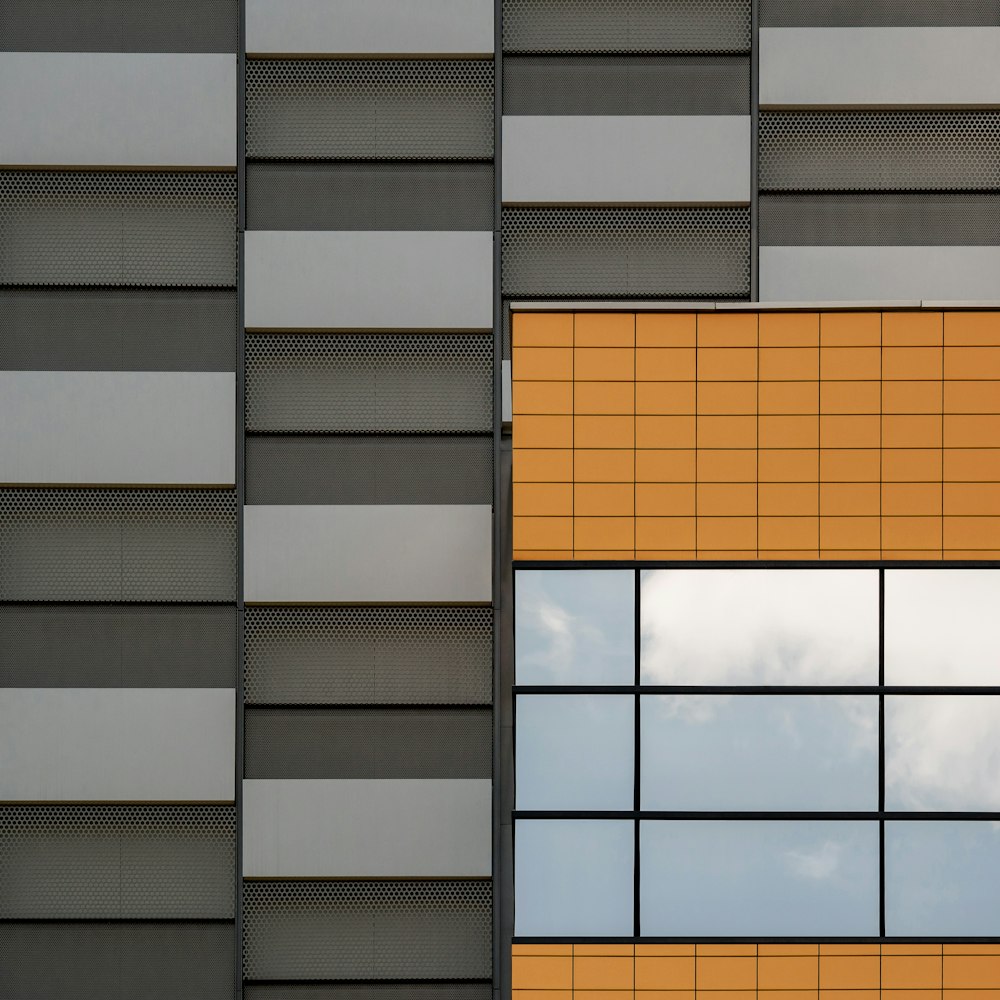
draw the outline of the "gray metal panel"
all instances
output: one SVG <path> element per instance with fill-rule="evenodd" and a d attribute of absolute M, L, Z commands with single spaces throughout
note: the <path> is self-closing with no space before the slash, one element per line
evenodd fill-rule
<path fill-rule="evenodd" d="M 509 423 L 512 421 L 512 362 L 506 359 L 502 364 L 501 379 L 502 409 L 501 418 L 502 422 Z"/>
<path fill-rule="evenodd" d="M 117 285 L 230 287 L 236 284 L 236 174 L 227 172 L 170 172 L 48 171 L 0 171 L 0 285 Z"/>
<path fill-rule="evenodd" d="M 237 61 L 235 55 L 160 53 L 126 54 L 122 53 L 12 52 L 0 54 L 0 132 L 4 137 L 4 163 L 22 166 L 169 166 L 234 167 L 236 163 L 236 135 Z"/>
<path fill-rule="evenodd" d="M 316 436 L 267 435 L 246 438 L 246 504 L 368 504 L 391 505 L 416 504 L 492 504 L 493 487 L 493 444 L 491 436 L 360 435 Z"/>
<path fill-rule="evenodd" d="M 299 603 L 474 603 L 491 601 L 491 507 L 485 506 L 254 506 L 244 507 L 245 599 L 250 602 Z"/>
<path fill-rule="evenodd" d="M 4 488 L 0 490 L 0 600 L 19 601 L 229 602 L 236 598 L 236 498 L 234 489 L 174 489 Z"/>
<path fill-rule="evenodd" d="M 244 1000 L 491 1000 L 492 988 L 490 983 L 468 983 L 450 982 L 428 983 L 411 982 L 401 983 L 272 983 L 244 983 L 243 992 Z"/>
<path fill-rule="evenodd" d="M 323 163 L 299 162 L 277 163 L 262 162 L 247 164 L 247 228 L 256 230 L 455 231 L 492 231 L 494 183 L 493 165 L 485 163 Z"/>
<path fill-rule="evenodd" d="M 231 801 L 234 797 L 235 696 L 233 689 L 5 689 L 0 690 L 0 800 L 32 802 L 113 800 L 136 801 Z"/>
<path fill-rule="evenodd" d="M 493 289 L 492 233 L 477 232 L 255 232 L 245 234 L 245 323 L 250 328 L 279 329 L 486 329 L 492 325 Z"/>
<path fill-rule="evenodd" d="M 750 116 L 598 117 L 580 116 L 548 117 L 504 115 L 503 198 L 508 203 L 602 203 L 750 202 Z"/>
<path fill-rule="evenodd" d="M 181 372 L 19 371 L 0 373 L 0 477 L 7 484 L 84 484 L 219 485 L 235 483 L 234 424 L 236 391 L 235 374 L 223 372 Z"/>
<path fill-rule="evenodd" d="M 246 0 L 246 48 L 251 53 L 343 54 L 371 54 L 408 53 L 448 54 L 492 53 L 494 48 L 492 0 L 364 0 L 340 0 L 335 5 L 326 0 L 283 0 L 279 5 L 272 0 Z"/>
<path fill-rule="evenodd" d="M 488 607 L 247 607 L 245 622 L 245 696 L 248 704 L 489 704 L 492 699 L 492 613 Z"/>
<path fill-rule="evenodd" d="M 741 207 L 701 208 L 556 208 L 503 208 L 502 284 L 506 297 L 573 296 L 611 298 L 649 297 L 654 298 L 746 297 L 750 287 L 750 209 Z"/>
<path fill-rule="evenodd" d="M 942 105 L 967 106 L 1000 104 L 1000 75 L 995 70 L 1000 61 L 1000 27 L 914 28 L 764 28 L 760 30 L 760 106 L 907 105 L 916 107 Z"/>
<path fill-rule="evenodd" d="M 5 334 L 0 339 L 0 369 L 40 371 L 236 371 L 236 294 L 232 289 L 44 288 L 0 288 L 0 320 Z"/>
<path fill-rule="evenodd" d="M 942 300 L 980 300 L 996 294 L 1000 262 L 1000 247 L 932 246 L 859 247 L 825 246 L 764 247 L 760 247 L 760 297 L 762 301 L 862 301 L 931 298 Z"/>
<path fill-rule="evenodd" d="M 492 334 L 427 332 L 412 334 L 257 334 L 246 337 L 246 427 L 252 432 L 406 433 L 487 432 L 492 429 L 493 401 L 493 343 Z"/>
<path fill-rule="evenodd" d="M 234 969 L 236 946 L 234 924 L 219 922 L 110 922 L 92 923 L 65 922 L 27 923 L 0 923 L 0 995 L 11 1000 L 176 1000 L 232 1000 L 235 994 Z"/>
<path fill-rule="evenodd" d="M 0 806 L 0 919 L 233 919 L 235 899 L 236 816 L 233 806 L 200 806 L 35 805 L 29 806 Z"/>
<path fill-rule="evenodd" d="M 289 60 L 262 59 L 247 62 L 247 155 L 252 158 L 298 159 L 491 159 L 493 152 L 494 124 L 493 117 L 494 61 L 449 59 Z"/>
<path fill-rule="evenodd" d="M 1000 194 L 966 193 L 925 194 L 907 193 L 839 193 L 835 194 L 762 194 L 759 200 L 759 238 L 761 246 L 820 245 L 863 246 L 931 246 L 944 245 L 967 246 L 990 246 L 1000 244 Z"/>
<path fill-rule="evenodd" d="M 491 875 L 491 830 L 492 780 L 486 779 L 248 780 L 243 782 L 243 873 L 245 877 L 403 877 L 465 877 Z"/>
<path fill-rule="evenodd" d="M 504 59 L 503 86 L 503 115 L 625 115 L 648 116 L 693 115 L 748 115 L 750 111 L 750 62 L 748 57 L 714 56 L 509 56 Z"/>
<path fill-rule="evenodd" d="M 751 0 L 581 0 L 502 0 L 503 46 L 505 52 L 748 52 L 751 44 Z"/>
<path fill-rule="evenodd" d="M 805 3 L 800 0 L 760 0 L 759 19 L 762 27 L 913 26 L 996 26 L 999 17 L 995 0 L 811 0 Z"/>
<path fill-rule="evenodd" d="M 489 708 L 279 708 L 247 707 L 245 713 L 244 777 L 248 779 L 318 778 L 361 779 L 487 779 L 491 777 L 492 741 L 491 713 Z"/>
<path fill-rule="evenodd" d="M 101 605 L 0 605 L 0 687 L 147 688 L 219 688 L 236 686 L 236 609 L 213 606 L 170 607 Z"/>
<path fill-rule="evenodd" d="M 491 976 L 492 938 L 492 885 L 489 879 L 463 880 L 428 880 L 246 881 L 244 887 L 244 978 L 251 980 L 336 980 L 487 979 Z"/>
<path fill-rule="evenodd" d="M 0 8 L 0 51 L 50 52 L 237 52 L 238 0 L 131 0 L 127 3 L 117 0 L 7 0 Z"/>

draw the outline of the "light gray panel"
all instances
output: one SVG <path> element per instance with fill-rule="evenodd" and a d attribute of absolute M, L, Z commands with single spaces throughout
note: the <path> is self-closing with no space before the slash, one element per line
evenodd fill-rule
<path fill-rule="evenodd" d="M 21 371 L 0 373 L 0 476 L 9 484 L 232 484 L 235 480 L 235 375 L 223 372 L 181 372 Z"/>
<path fill-rule="evenodd" d="M 363 780 L 300 779 L 257 779 L 243 782 L 243 874 L 247 877 L 371 877 L 488 876 L 491 871 L 491 782 L 487 779 L 385 779 Z"/>
<path fill-rule="evenodd" d="M 661 117 L 631 116 L 504 116 L 503 197 L 507 203 L 750 202 L 750 116 L 683 116 Z"/>
<path fill-rule="evenodd" d="M 234 54 L 17 52 L 0 54 L 0 132 L 4 137 L 4 162 L 15 165 L 134 166 L 236 166 L 236 135 L 237 61 Z"/>
<path fill-rule="evenodd" d="M 760 106 L 904 105 L 919 106 L 950 105 L 987 105 L 1000 103 L 1000 76 L 995 69 L 1000 62 L 1000 27 L 915 27 L 907 28 L 766 28 L 760 30 Z"/>
<path fill-rule="evenodd" d="M 762 246 L 759 251 L 760 299 L 765 302 L 842 301 L 880 301 L 902 299 L 981 300 L 996 297 L 1000 270 L 1000 247 L 936 246 L 855 247 L 843 246 Z"/>
<path fill-rule="evenodd" d="M 492 326 L 492 234 L 487 232 L 247 232 L 245 242 L 246 291 L 245 322 L 250 329 L 484 329 Z"/>
<path fill-rule="evenodd" d="M 504 359 L 501 363 L 501 421 L 509 424 L 512 420 L 512 362 Z"/>
<path fill-rule="evenodd" d="M 998 16 L 997 0 L 807 0 L 759 0 L 759 19 L 762 27 L 909 26 L 996 25 Z"/>
<path fill-rule="evenodd" d="M 340 0 L 336 3 L 324 0 L 246 0 L 246 48 L 249 53 L 332 54 L 380 54 L 401 53 L 458 54 L 492 53 L 494 48 L 493 7 L 491 0 Z"/>
<path fill-rule="evenodd" d="M 245 600 L 252 602 L 389 603 L 396 602 L 487 602 L 491 600 L 491 534 L 492 512 L 490 506 L 261 506 L 244 507 L 245 569 Z"/>
<path fill-rule="evenodd" d="M 80 801 L 103 800 L 148 801 L 232 801 L 234 794 L 235 696 L 233 689 L 7 689 L 0 690 L 0 801 Z"/>

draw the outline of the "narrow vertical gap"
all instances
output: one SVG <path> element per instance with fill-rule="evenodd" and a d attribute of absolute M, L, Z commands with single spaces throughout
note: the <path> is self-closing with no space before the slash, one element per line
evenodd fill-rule
<path fill-rule="evenodd" d="M 945 542 L 944 538 L 945 520 L 945 391 L 945 354 L 944 325 L 945 321 L 944 312 L 941 311 L 941 335 L 942 339 L 941 354 L 941 391 L 940 395 L 941 413 L 941 465 L 940 504 L 941 558 L 945 559 Z"/>
<path fill-rule="evenodd" d="M 633 808 L 637 813 L 641 808 L 641 707 L 640 686 L 641 670 L 640 659 L 641 637 L 641 571 L 637 568 L 633 571 L 634 583 L 634 696 L 634 742 L 633 749 L 634 773 Z M 637 938 L 641 936 L 641 925 L 640 902 L 641 880 L 640 822 L 637 817 L 634 821 L 633 866 L 633 936 Z"/>
<path fill-rule="evenodd" d="M 697 561 L 699 554 L 699 486 L 700 454 L 698 444 L 699 355 L 699 348 L 700 312 L 695 312 L 695 346 L 694 389 L 695 393 L 694 408 L 694 458 L 695 464 L 694 477 L 695 493 L 694 516 L 694 557 Z"/>
<path fill-rule="evenodd" d="M 574 311 L 571 315 L 571 386 L 570 415 L 571 483 L 571 530 L 570 547 L 571 559 L 576 559 L 575 532 L 575 493 L 577 483 L 576 479 L 575 408 L 575 327 L 576 315 Z"/>
<path fill-rule="evenodd" d="M 760 312 L 754 314 L 757 330 L 756 357 L 755 404 L 755 512 L 756 543 L 755 556 L 760 560 L 760 405 L 760 374 L 761 370 L 760 361 Z"/>
<path fill-rule="evenodd" d="M 885 570 L 883 566 L 878 572 L 879 589 L 878 682 L 879 686 L 878 747 L 878 810 L 880 815 L 879 822 L 879 936 L 884 937 L 886 932 L 885 915 L 885 821 L 882 815 L 885 810 L 885 697 L 884 693 L 885 675 L 884 660 L 885 584 Z"/>
<path fill-rule="evenodd" d="M 879 411 L 879 467 L 880 471 L 879 484 L 879 534 L 880 538 L 879 551 L 879 559 L 884 558 L 884 517 L 883 506 L 885 460 L 884 449 L 884 359 L 883 355 L 884 347 L 884 313 L 879 311 L 880 329 L 879 356 L 880 360 Z"/>
<path fill-rule="evenodd" d="M 633 511 L 632 515 L 633 527 L 633 558 L 637 558 L 638 547 L 637 542 L 637 442 L 637 360 L 637 314 L 633 312 L 633 363 L 632 390 L 633 402 L 632 406 L 633 466 L 633 475 L 632 479 L 633 491 Z"/>
<path fill-rule="evenodd" d="M 750 171 L 750 302 L 759 302 L 759 193 L 758 148 L 759 138 L 759 1 L 751 3 L 750 71 L 750 100 L 751 132 Z"/>

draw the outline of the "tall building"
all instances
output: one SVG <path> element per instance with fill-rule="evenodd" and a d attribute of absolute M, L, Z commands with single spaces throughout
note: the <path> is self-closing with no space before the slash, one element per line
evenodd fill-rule
<path fill-rule="evenodd" d="M 0 8 L 0 999 L 9 1000 L 974 1000 L 1000 997 L 1000 6 L 983 0 L 12 0 Z"/>

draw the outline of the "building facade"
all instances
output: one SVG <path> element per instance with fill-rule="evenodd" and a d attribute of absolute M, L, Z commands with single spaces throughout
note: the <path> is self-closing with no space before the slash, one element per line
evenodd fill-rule
<path fill-rule="evenodd" d="M 0 997 L 298 1000 L 633 1000 L 989 1000 L 1000 992 L 1000 11 L 992 0 L 822 2 L 764 0 L 22 0 L 0 10 Z"/>

